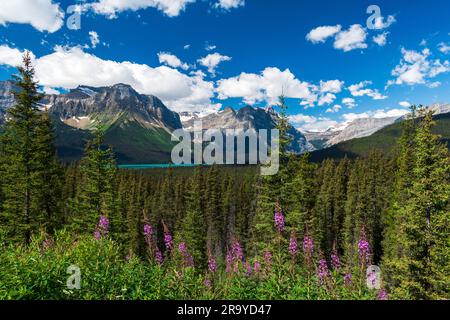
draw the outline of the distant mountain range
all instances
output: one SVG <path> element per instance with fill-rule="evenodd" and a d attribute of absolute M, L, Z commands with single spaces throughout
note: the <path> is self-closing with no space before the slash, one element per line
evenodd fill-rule
<path fill-rule="evenodd" d="M 169 163 L 171 151 L 176 142 L 171 142 L 171 132 L 179 128 L 191 132 L 195 121 L 202 120 L 203 130 L 212 129 L 274 129 L 279 121 L 279 115 L 271 108 L 256 108 L 249 106 L 236 110 L 228 107 L 221 111 L 205 115 L 198 113 L 183 112 L 179 114 L 168 109 L 161 100 L 154 96 L 139 94 L 130 86 L 123 83 L 107 87 L 98 87 L 80 86 L 64 94 L 54 95 L 44 95 L 39 105 L 42 109 L 47 108 L 54 121 L 56 132 L 56 142 L 58 153 L 62 160 L 68 162 L 80 159 L 83 153 L 85 143 L 91 136 L 91 131 L 97 124 L 101 124 L 105 131 L 105 143 L 113 146 L 119 163 L 126 164 Z M 288 132 L 291 138 L 290 151 L 298 154 L 315 151 L 315 157 L 338 154 L 346 142 L 374 136 L 383 129 L 400 122 L 404 119 L 395 117 L 382 119 L 370 118 L 358 119 L 348 124 L 344 129 L 319 132 L 301 132 L 290 125 Z M 14 104 L 13 90 L 15 90 L 13 82 L 4 80 L 0 85 L 0 125 L 5 122 L 8 108 Z M 450 105 L 431 105 L 436 114 L 450 114 Z M 367 139 L 366 148 L 370 148 L 371 140 Z"/>
<path fill-rule="evenodd" d="M 395 123 L 405 120 L 406 116 L 394 117 L 376 118 L 370 117 L 356 119 L 345 126 L 345 128 L 339 130 L 331 129 L 321 132 L 304 132 L 305 136 L 307 137 L 308 141 L 312 143 L 316 149 L 325 149 L 344 142 L 360 138 L 368 137 L 386 127 Z M 450 104 L 435 104 L 428 107 L 428 109 L 433 111 L 435 116 L 442 114 L 450 113 Z"/>
<path fill-rule="evenodd" d="M 262 109 L 249 106 L 246 106 L 236 111 L 232 108 L 228 107 L 221 111 L 211 114 L 205 116 L 201 116 L 197 113 L 189 113 L 185 112 L 180 114 L 183 126 L 187 130 L 193 130 L 194 122 L 201 120 L 203 129 L 206 130 L 219 128 L 223 130 L 230 129 L 241 129 L 245 130 L 252 129 L 258 130 L 265 129 L 275 129 L 280 118 L 278 114 L 271 108 Z M 291 142 L 288 148 L 290 151 L 298 154 L 315 150 L 314 146 L 308 142 L 305 136 L 291 125 L 289 125 L 288 134 L 290 136 Z"/>
<path fill-rule="evenodd" d="M 91 136 L 90 132 L 97 124 L 101 124 L 105 131 L 105 144 L 112 145 L 120 164 L 166 163 L 170 162 L 170 155 L 175 142 L 171 142 L 171 131 L 184 128 L 190 131 L 191 122 L 199 118 L 198 114 L 181 114 L 182 123 L 180 119 L 180 115 L 170 110 L 155 96 L 138 94 L 131 86 L 123 84 L 117 84 L 109 87 L 97 87 L 80 86 L 64 94 L 54 95 L 44 95 L 40 103 L 41 108 L 47 108 L 54 120 L 56 131 L 56 143 L 59 155 L 65 161 L 72 161 L 77 160 L 82 156 L 85 143 Z M 261 109 L 248 106 L 237 111 L 227 107 L 224 111 L 201 118 L 205 130 L 210 128 L 231 129 L 271 129 L 275 128 L 279 116 L 271 109 Z M 6 110 L 14 104 L 14 98 L 12 94 L 14 87 L 11 81 L 0 82 L 0 121 L 5 122 Z M 315 149 L 300 132 L 290 125 L 288 132 L 293 140 L 289 149 L 297 154 Z"/>

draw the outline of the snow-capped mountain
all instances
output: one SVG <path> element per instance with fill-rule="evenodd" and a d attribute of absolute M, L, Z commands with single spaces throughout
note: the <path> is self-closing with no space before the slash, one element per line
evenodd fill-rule
<path fill-rule="evenodd" d="M 200 120 L 202 121 L 202 127 L 204 130 L 213 129 L 219 129 L 223 130 L 228 129 L 240 129 L 244 130 L 253 129 L 257 130 L 264 129 L 274 129 L 279 121 L 279 115 L 271 108 L 261 109 L 263 108 L 255 108 L 250 106 L 246 106 L 238 110 L 228 107 L 216 113 L 214 113 L 201 117 L 197 114 L 192 114 L 184 113 L 180 114 L 184 129 L 189 131 L 194 129 L 194 122 Z M 292 141 L 289 147 L 290 151 L 297 153 L 303 153 L 309 151 L 313 151 L 314 147 L 310 144 L 304 135 L 293 127 L 291 125 L 287 133 L 291 136 Z"/>

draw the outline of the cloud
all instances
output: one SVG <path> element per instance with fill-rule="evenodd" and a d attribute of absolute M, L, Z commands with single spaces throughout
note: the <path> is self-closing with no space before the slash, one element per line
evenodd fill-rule
<path fill-rule="evenodd" d="M 188 70 L 189 69 L 189 65 L 185 63 L 184 63 L 176 56 L 170 53 L 165 52 L 161 52 L 159 53 L 158 54 L 159 62 L 168 66 L 175 68 L 180 68 L 184 70 Z"/>
<path fill-rule="evenodd" d="M 214 7 L 219 8 L 226 10 L 234 9 L 245 5 L 245 0 L 219 0 L 214 6 Z"/>
<path fill-rule="evenodd" d="M 388 32 L 384 32 L 384 33 L 377 35 L 372 38 L 375 43 L 380 46 L 385 46 L 387 42 L 387 35 L 389 34 Z"/>
<path fill-rule="evenodd" d="M 355 99 L 351 98 L 344 98 L 343 100 L 342 98 L 342 103 L 347 106 L 347 107 L 351 109 L 352 108 L 356 107 L 357 105 Z"/>
<path fill-rule="evenodd" d="M 449 53 L 450 51 L 450 46 L 443 42 L 442 42 L 438 45 L 439 47 L 439 51 L 445 54 Z"/>
<path fill-rule="evenodd" d="M 438 81 L 434 81 L 436 82 L 429 83 L 428 82 L 427 87 L 431 88 L 435 88 L 439 87 L 442 83 Z"/>
<path fill-rule="evenodd" d="M 407 108 L 411 106 L 411 105 L 412 104 L 407 101 L 403 101 L 399 102 L 399 105 L 403 107 L 407 107 Z"/>
<path fill-rule="evenodd" d="M 339 32 L 336 36 L 334 44 L 334 48 L 346 52 L 356 49 L 364 49 L 368 47 L 365 41 L 367 34 L 366 30 L 362 26 L 358 24 L 353 24 L 348 30 Z"/>
<path fill-rule="evenodd" d="M 183 49 L 186 50 L 190 49 L 191 45 L 189 44 L 185 45 L 184 44 Z"/>
<path fill-rule="evenodd" d="M 64 14 L 58 3 L 55 3 L 51 0 L 2 0 L 0 3 L 0 25 L 5 25 L 8 23 L 29 24 L 41 32 L 46 31 L 52 33 L 57 31 L 63 26 L 64 20 Z"/>
<path fill-rule="evenodd" d="M 426 48 L 419 52 L 402 48 L 402 58 L 397 66 L 392 70 L 391 74 L 397 79 L 388 81 L 387 86 L 394 85 L 400 85 L 404 84 L 408 85 L 425 84 L 427 83 L 429 79 L 433 78 L 442 73 L 450 72 L 450 64 L 448 60 L 441 62 L 439 59 L 431 60 L 429 58 L 431 54 L 430 50 Z"/>
<path fill-rule="evenodd" d="M 207 56 L 200 59 L 198 61 L 202 66 L 206 67 L 211 74 L 215 75 L 216 69 L 221 62 L 230 61 L 232 58 L 228 56 L 222 55 L 218 53 L 208 54 Z"/>
<path fill-rule="evenodd" d="M 61 93 L 57 90 L 53 88 L 47 87 L 43 87 L 42 92 L 46 94 L 53 95 L 57 95 Z"/>
<path fill-rule="evenodd" d="M 90 31 L 89 34 L 90 39 L 92 48 L 96 48 L 97 44 L 100 42 L 99 37 L 97 33 L 98 32 L 92 31 Z"/>
<path fill-rule="evenodd" d="M 327 104 L 327 105 L 333 103 L 335 101 L 336 97 L 337 96 L 331 93 L 327 93 L 324 95 L 320 96 L 318 103 L 319 107 L 320 106 Z"/>
<path fill-rule="evenodd" d="M 0 65 L 4 65 L 16 67 L 20 65 L 21 65 L 24 52 L 14 48 L 10 48 L 9 46 L 5 45 L 0 45 Z M 31 56 L 34 61 L 35 57 L 34 56 L 31 52 Z"/>
<path fill-rule="evenodd" d="M 323 92 L 337 93 L 341 92 L 344 81 L 336 80 L 322 81 L 321 79 L 320 84 L 320 91 Z"/>
<path fill-rule="evenodd" d="M 337 25 L 335 26 L 321 26 L 316 28 L 312 30 L 306 35 L 306 39 L 311 42 L 314 43 L 321 43 L 325 42 L 328 38 L 333 36 L 340 31 L 341 31 L 341 25 Z"/>
<path fill-rule="evenodd" d="M 260 102 L 266 102 L 273 105 L 278 102 L 278 98 L 282 93 L 288 98 L 294 98 L 308 100 L 314 100 L 313 94 L 310 89 L 310 83 L 303 82 L 296 78 L 289 69 L 282 71 L 278 68 L 268 67 L 259 74 L 249 73 L 242 73 L 238 76 L 226 79 L 218 80 L 217 87 L 218 98 L 223 100 L 230 98 L 242 98 L 245 103 L 250 104 L 254 104 Z"/>
<path fill-rule="evenodd" d="M 335 113 L 339 112 L 342 108 L 342 106 L 340 105 L 335 105 L 331 108 L 328 108 L 326 111 L 326 113 Z"/>
<path fill-rule="evenodd" d="M 186 6 L 191 3 L 193 3 L 197 0 L 99 0 L 99 1 L 82 5 L 84 8 L 93 10 L 97 14 L 104 15 L 111 19 L 116 18 L 118 13 L 129 10 L 135 11 L 152 7 L 163 12 L 163 13 L 169 17 L 175 17 L 185 10 Z"/>
<path fill-rule="evenodd" d="M 206 51 L 212 51 L 216 49 L 218 47 L 215 45 L 211 45 L 207 44 L 205 48 Z"/>
<path fill-rule="evenodd" d="M 317 132 L 321 132 L 325 131 L 329 129 L 335 129 L 339 127 L 339 123 L 336 121 L 329 118 L 323 117 L 316 117 L 307 115 L 301 114 L 290 115 L 288 118 L 289 120 L 294 126 L 302 131 Z"/>
<path fill-rule="evenodd" d="M 40 85 L 50 88 L 59 88 L 70 89 L 75 88 L 79 85 L 97 86 L 109 86 L 118 83 L 130 84 L 135 90 L 142 94 L 151 94 L 161 98 L 170 109 L 177 111 L 195 111 L 218 110 L 222 105 L 210 102 L 214 95 L 214 83 L 205 80 L 201 73 L 187 75 L 175 69 L 165 66 L 161 66 L 154 68 L 144 64 L 138 64 L 127 61 L 121 62 L 106 60 L 85 52 L 79 47 L 68 48 L 56 46 L 53 53 L 35 59 L 34 63 L 36 71 L 36 77 Z M 13 49 L 6 49 L 0 46 L 0 60 L 1 64 L 16 65 L 20 62 L 21 51 Z"/>
<path fill-rule="evenodd" d="M 350 86 L 348 88 L 349 92 L 350 90 L 351 95 L 355 97 L 368 96 L 372 98 L 374 100 L 383 100 L 388 98 L 387 96 L 380 94 L 378 90 L 376 89 L 372 89 L 366 88 L 367 86 L 372 84 L 372 82 L 370 81 L 364 81 Z"/>

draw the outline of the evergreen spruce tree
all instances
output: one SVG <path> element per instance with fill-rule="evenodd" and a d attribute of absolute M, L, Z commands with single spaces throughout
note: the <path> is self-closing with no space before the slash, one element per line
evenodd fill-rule
<path fill-rule="evenodd" d="M 114 154 L 111 148 L 103 146 L 104 136 L 101 126 L 99 124 L 93 132 L 94 138 L 87 143 L 85 150 L 85 154 L 81 162 L 81 166 L 82 180 L 79 187 L 79 193 L 77 201 L 77 215 L 74 219 L 74 223 L 78 232 L 89 232 L 93 231 L 101 215 L 109 216 L 112 235 L 121 222 L 118 218 L 117 213 L 116 177 L 117 169 Z"/>
<path fill-rule="evenodd" d="M 8 110 L 8 119 L 5 130 L 1 138 L 0 155 L 2 183 L 2 207 L 0 221 L 5 226 L 7 235 L 12 240 L 29 244 L 32 234 L 40 230 L 46 231 L 51 233 L 58 223 L 60 188 L 59 166 L 53 144 L 53 135 L 51 123 L 47 113 L 40 115 L 37 104 L 42 97 L 38 92 L 37 82 L 34 81 L 34 71 L 30 55 L 27 51 L 23 58 L 23 65 L 18 68 L 18 75 L 14 75 L 14 81 L 19 90 L 15 94 L 16 104 Z"/>
<path fill-rule="evenodd" d="M 432 113 L 420 110 L 420 121 L 414 139 L 415 152 L 414 150 L 411 188 L 404 208 L 398 212 L 397 225 L 396 229 L 399 239 L 404 242 L 400 244 L 401 248 L 393 249 L 397 256 L 390 261 L 394 266 L 399 266 L 405 272 L 395 278 L 394 287 L 398 296 L 411 296 L 417 299 L 441 299 L 449 297 L 449 284 L 450 254 L 448 248 L 450 241 L 450 230 L 449 226 L 450 216 L 449 204 L 450 200 L 450 159 L 448 150 L 445 145 L 439 142 L 439 137 L 431 132 L 434 124 Z"/>

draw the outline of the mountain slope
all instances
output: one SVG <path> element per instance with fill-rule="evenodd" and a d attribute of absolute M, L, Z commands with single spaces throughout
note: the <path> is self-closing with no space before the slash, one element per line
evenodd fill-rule
<path fill-rule="evenodd" d="M 99 124 L 105 132 L 105 143 L 111 145 L 116 153 L 119 163 L 166 163 L 170 161 L 170 152 L 174 144 L 171 140 L 170 132 L 182 128 L 178 114 L 170 110 L 156 97 L 137 93 L 131 86 L 123 84 L 117 84 L 112 86 L 100 88 L 81 86 L 65 94 L 55 95 L 45 95 L 39 104 L 48 109 L 55 125 L 56 144 L 58 153 L 62 160 L 67 162 L 79 160 L 83 153 L 85 143 L 91 136 L 90 130 Z M 6 110 L 13 105 L 14 101 L 11 92 L 13 87 L 11 82 L 0 82 L 0 124 L 5 118 Z"/>
<path fill-rule="evenodd" d="M 315 151 L 311 153 L 311 157 L 312 161 L 319 162 L 327 158 L 336 159 L 340 159 L 345 157 L 354 158 L 367 155 L 372 150 L 380 150 L 387 153 L 392 152 L 398 140 L 402 133 L 402 124 L 400 120 L 395 123 L 390 125 L 367 137 L 359 138 L 339 143 L 331 147 L 324 149 Z M 450 113 L 445 113 L 434 116 L 437 125 L 433 128 L 433 132 L 442 136 L 441 141 L 447 144 L 447 146 L 450 150 Z"/>
<path fill-rule="evenodd" d="M 261 109 L 263 108 L 254 108 L 250 106 L 246 106 L 236 111 L 232 108 L 228 107 L 219 112 L 200 117 L 196 114 L 191 114 L 183 113 L 181 118 L 185 130 L 193 130 L 194 122 L 197 121 L 202 121 L 202 126 L 204 130 L 213 129 L 219 129 L 223 130 L 228 129 L 242 129 L 244 130 L 253 129 L 257 130 L 266 129 L 270 130 L 275 128 L 279 119 L 278 114 L 271 108 Z M 292 140 L 289 149 L 291 152 L 298 153 L 302 153 L 314 150 L 314 148 L 308 141 L 304 135 L 292 126 L 289 126 L 288 133 Z"/>

